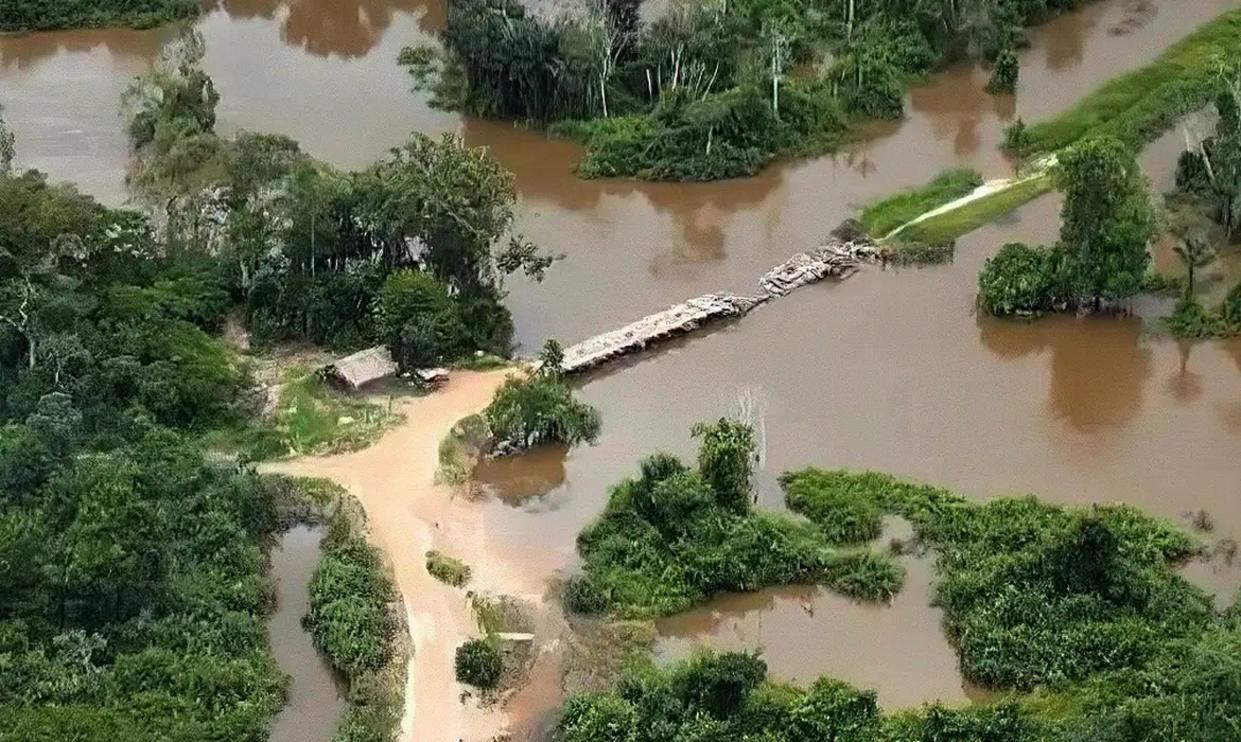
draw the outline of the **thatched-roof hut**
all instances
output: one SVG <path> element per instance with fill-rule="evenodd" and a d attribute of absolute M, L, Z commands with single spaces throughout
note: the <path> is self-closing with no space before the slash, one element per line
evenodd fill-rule
<path fill-rule="evenodd" d="M 382 345 L 363 350 L 335 361 L 321 368 L 318 374 L 328 381 L 352 390 L 356 390 L 369 383 L 392 376 L 397 372 L 398 367 L 387 347 Z"/>

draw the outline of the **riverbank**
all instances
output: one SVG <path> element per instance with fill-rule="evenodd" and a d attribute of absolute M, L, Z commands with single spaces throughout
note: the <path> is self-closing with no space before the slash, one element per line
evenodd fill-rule
<path fill-rule="evenodd" d="M 489 739 L 505 729 L 507 714 L 458 700 L 464 688 L 454 679 L 453 658 L 456 646 L 477 633 L 474 613 L 464 592 L 436 580 L 425 569 L 425 553 L 435 548 L 465 561 L 472 569 L 471 587 L 478 592 L 541 594 L 543 586 L 524 582 L 518 566 L 507 561 L 489 545 L 480 509 L 435 480 L 438 445 L 457 420 L 483 409 L 509 372 L 503 369 L 483 372 L 456 371 L 443 389 L 426 397 L 402 400 L 397 406 L 406 419 L 366 450 L 335 456 L 301 458 L 264 467 L 266 471 L 329 479 L 351 491 L 368 515 L 373 540 L 392 563 L 397 586 L 405 605 L 413 649 L 406 686 L 405 711 L 399 739 Z"/>
<path fill-rule="evenodd" d="M 118 28 L 147 29 L 196 16 L 200 12 L 199 0 L 58 0 L 54 3 L 19 1 L 0 3 L 0 32 L 24 32 L 92 28 Z"/>

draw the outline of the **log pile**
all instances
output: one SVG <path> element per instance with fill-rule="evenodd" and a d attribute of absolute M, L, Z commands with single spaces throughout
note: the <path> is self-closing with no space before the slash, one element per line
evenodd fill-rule
<path fill-rule="evenodd" d="M 798 253 L 762 276 L 759 283 L 765 293 L 775 297 L 782 297 L 799 287 L 822 280 L 827 277 L 844 278 L 856 271 L 864 260 L 872 259 L 875 255 L 875 250 L 869 241 L 845 242 L 832 241 L 809 252 Z"/>
<path fill-rule="evenodd" d="M 766 299 L 725 294 L 708 294 L 687 301 L 643 318 L 618 329 L 594 337 L 565 349 L 563 367 L 566 373 L 580 372 L 599 365 L 617 357 L 642 350 L 653 342 L 685 334 L 712 320 L 743 315 Z"/>
<path fill-rule="evenodd" d="M 773 298 L 782 297 L 799 287 L 831 277 L 844 278 L 856 271 L 863 262 L 876 259 L 875 246 L 862 234 L 834 235 L 827 243 L 813 250 L 797 254 L 763 275 L 760 280 L 761 293 L 756 298 L 723 293 L 700 296 L 643 318 L 618 329 L 596 336 L 565 349 L 563 367 L 565 373 L 574 373 L 593 368 L 620 356 L 640 351 L 653 343 L 690 332 L 713 320 L 744 315 L 757 306 Z"/>

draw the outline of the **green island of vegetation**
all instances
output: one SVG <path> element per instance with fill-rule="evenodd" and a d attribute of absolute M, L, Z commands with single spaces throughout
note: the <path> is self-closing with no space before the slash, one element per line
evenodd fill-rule
<path fill-rule="evenodd" d="M 92 27 L 127 27 L 143 29 L 196 16 L 200 11 L 200 0 L 0 0 L 0 32 L 15 32 Z"/>
<path fill-rule="evenodd" d="M 642 461 L 638 478 L 624 480 L 613 488 L 603 515 L 578 536 L 578 548 L 584 561 L 583 573 L 565 582 L 564 601 L 571 610 L 583 613 L 609 612 L 625 617 L 651 617 L 683 611 L 724 591 L 753 591 L 769 586 L 806 583 L 823 584 L 846 595 L 868 600 L 884 600 L 899 591 L 905 572 L 891 556 L 863 548 L 878 528 L 865 507 L 852 513 L 849 527 L 816 528 L 813 524 L 780 513 L 756 511 L 752 505 L 751 477 L 755 455 L 753 429 L 738 421 L 725 419 L 693 428 L 700 443 L 696 470 L 669 454 L 656 454 Z M 826 505 L 800 481 L 788 487 L 788 501 L 791 508 L 813 513 Z"/>
<path fill-rule="evenodd" d="M 737 739 L 770 742 L 817 742 L 821 740 L 1010 742 L 1178 740 L 1212 742 L 1234 739 L 1241 716 L 1241 605 L 1218 614 L 1207 595 L 1176 573 L 1176 567 L 1200 548 L 1188 534 L 1124 505 L 1060 508 L 1027 496 L 975 503 L 940 488 L 900 481 L 884 474 L 807 469 L 782 476 L 789 502 L 832 539 L 866 539 L 877 533 L 880 516 L 900 515 L 913 524 L 915 544 L 934 551 L 936 568 L 934 603 L 943 609 L 945 630 L 959 654 L 963 675 L 973 683 L 1010 693 L 986 704 L 953 709 L 937 703 L 889 714 L 878 709 L 875 693 L 824 676 L 805 688 L 766 681 L 766 666 L 757 656 L 735 653 L 702 655 L 662 671 L 647 661 L 630 668 L 611 690 L 573 694 L 562 705 L 557 734 L 565 742 L 642 742 L 675 739 Z M 616 543 L 607 559 L 610 571 L 634 571 L 624 560 L 649 561 L 650 538 L 623 549 Z M 636 481 L 618 486 L 605 518 L 618 517 L 617 498 L 633 498 Z M 717 557 L 716 541 L 706 532 L 685 546 Z M 587 550 L 587 573 L 593 579 L 605 566 Z M 628 592 L 617 596 L 641 607 L 647 603 Z M 595 526 L 582 533 L 584 544 L 593 543 Z M 605 578 L 597 587 L 618 585 L 616 578 Z"/>
<path fill-rule="evenodd" d="M 1022 28 L 1079 5 L 1082 0 L 893 0 L 888 2 L 786 3 L 752 0 L 675 3 L 648 24 L 639 19 L 640 0 L 585 0 L 551 20 L 513 0 L 460 0 L 450 4 L 438 47 L 407 47 L 400 59 L 421 87 L 431 87 L 439 105 L 490 118 L 512 119 L 550 128 L 551 133 L 584 141 L 587 151 L 577 170 L 584 177 L 632 176 L 652 180 L 711 180 L 749 175 L 776 158 L 803 156 L 832 150 L 853 135 L 860 121 L 902 116 L 905 85 L 952 61 L 967 58 L 997 61 L 990 89 L 1011 93 L 1018 75 L 1015 47 L 1022 43 Z"/>

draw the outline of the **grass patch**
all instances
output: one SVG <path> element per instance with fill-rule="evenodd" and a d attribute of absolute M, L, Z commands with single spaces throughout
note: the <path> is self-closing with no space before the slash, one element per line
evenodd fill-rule
<path fill-rule="evenodd" d="M 471 568 L 464 562 L 435 550 L 431 550 L 426 553 L 426 568 L 431 575 L 442 582 L 455 587 L 462 587 L 467 584 L 471 576 Z"/>
<path fill-rule="evenodd" d="M 313 374 L 302 369 L 287 374 L 288 381 L 280 387 L 278 401 L 269 417 L 251 422 L 244 427 L 215 430 L 205 435 L 205 443 L 209 448 L 240 452 L 251 460 L 259 461 L 302 455 L 321 455 L 359 450 L 373 443 L 391 426 L 403 419 L 402 415 L 391 412 L 390 405 L 377 403 L 360 395 L 337 390 Z"/>
<path fill-rule="evenodd" d="M 878 247 L 878 253 L 884 263 L 897 266 L 918 266 L 939 265 L 951 263 L 955 255 L 955 243 L 929 244 L 921 242 L 905 240 L 899 237 Z"/>
<path fill-rule="evenodd" d="M 963 168 L 944 171 L 926 185 L 900 192 L 872 203 L 863 208 L 859 219 L 867 233 L 875 238 L 882 238 L 895 229 L 921 215 L 968 194 L 983 183 L 982 175 L 974 169 Z"/>
<path fill-rule="evenodd" d="M 1241 9 L 1223 14 L 1172 46 L 1148 65 L 1112 79 L 1083 99 L 1071 109 L 1049 120 L 1025 127 L 1016 150 L 1023 155 L 1054 152 L 1075 142 L 1088 134 L 1115 136 L 1135 146 L 1154 139 L 1185 115 L 1201 108 L 1211 102 L 1220 65 L 1234 58 L 1241 45 Z"/>
<path fill-rule="evenodd" d="M 438 467 L 436 475 L 438 481 L 451 486 L 462 486 L 470 482 L 475 465 L 491 440 L 491 432 L 485 418 L 480 414 L 473 414 L 457 422 L 441 442 L 438 449 Z"/>
<path fill-rule="evenodd" d="M 897 242 L 918 243 L 929 245 L 947 244 L 1051 190 L 1054 185 L 1051 173 L 1041 173 L 1020 181 L 1009 187 L 965 204 L 958 208 L 926 219 L 901 230 Z"/>

